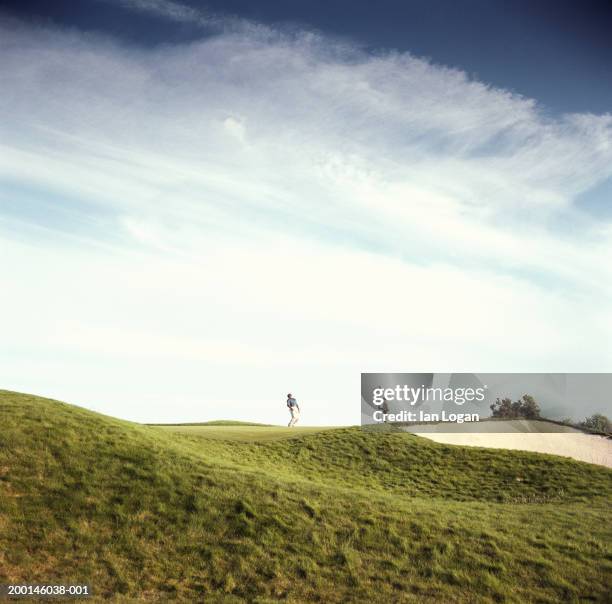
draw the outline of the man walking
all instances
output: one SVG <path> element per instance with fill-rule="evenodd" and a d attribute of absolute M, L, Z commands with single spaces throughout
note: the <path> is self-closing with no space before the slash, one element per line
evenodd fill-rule
<path fill-rule="evenodd" d="M 300 409 L 298 404 L 295 398 L 294 399 L 290 392 L 287 396 L 287 406 L 289 409 L 291 416 L 291 418 L 287 426 L 292 428 L 299 419 L 300 413 Z"/>

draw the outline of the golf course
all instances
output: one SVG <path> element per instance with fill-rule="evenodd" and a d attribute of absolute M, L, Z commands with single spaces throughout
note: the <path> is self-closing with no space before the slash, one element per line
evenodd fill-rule
<path fill-rule="evenodd" d="M 612 572 L 612 469 L 542 453 L 451 445 L 392 429 L 281 427 L 227 421 L 185 425 L 142 425 L 94 413 L 77 406 L 31 395 L 0 390 L 0 583 L 90 584 L 94 601 L 305 603 L 389 602 L 608 602 Z"/>

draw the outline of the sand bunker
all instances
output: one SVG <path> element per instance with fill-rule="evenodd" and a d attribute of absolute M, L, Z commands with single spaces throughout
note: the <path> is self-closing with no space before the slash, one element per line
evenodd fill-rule
<path fill-rule="evenodd" d="M 496 448 L 521 450 L 553 454 L 572 458 L 581 461 L 606 466 L 612 469 L 612 439 L 600 436 L 586 434 L 576 430 L 562 433 L 545 433 L 527 432 L 505 433 L 441 433 L 426 431 L 416 431 L 423 426 L 416 426 L 409 431 L 440 443 Z"/>

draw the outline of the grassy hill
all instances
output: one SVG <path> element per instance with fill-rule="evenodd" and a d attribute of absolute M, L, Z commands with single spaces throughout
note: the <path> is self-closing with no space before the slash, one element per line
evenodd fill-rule
<path fill-rule="evenodd" d="M 606 601 L 612 568 L 610 507 L 612 470 L 552 456 L 442 445 L 406 433 L 365 431 L 358 428 L 297 430 L 250 426 L 141 426 L 47 399 L 0 390 L 0 582 L 88 582 L 98 598 L 111 597 L 117 601 L 298 602 L 511 602 Z M 257 430 L 269 431 L 258 439 Z"/>

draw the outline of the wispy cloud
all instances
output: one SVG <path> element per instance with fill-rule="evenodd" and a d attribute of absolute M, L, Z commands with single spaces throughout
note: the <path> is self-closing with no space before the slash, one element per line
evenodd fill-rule
<path fill-rule="evenodd" d="M 0 244 L 8 261 L 3 268 L 3 282 L 17 294 L 2 317 L 7 355 L 3 380 L 28 389 L 43 388 L 84 398 L 87 384 L 109 374 L 117 385 L 103 393 L 119 407 L 126 384 L 125 362 L 150 379 L 155 418 L 163 416 L 163 402 L 180 380 L 185 414 L 196 418 L 195 400 L 257 400 L 267 410 L 276 388 L 306 391 L 321 421 L 350 421 L 342 413 L 358 412 L 356 372 L 375 369 L 600 370 L 610 364 L 612 266 L 611 224 L 582 213 L 575 200 L 612 175 L 612 116 L 587 115 L 550 116 L 534 102 L 407 54 L 372 55 L 308 32 L 285 34 L 264 28 L 221 28 L 215 36 L 193 43 L 144 51 L 72 32 L 3 26 L 0 45 L 3 79 L 0 175 L 5 185 L 0 202 Z M 125 5 L 179 21 L 207 19 L 206 14 L 172 2 L 125 1 Z M 245 376 L 250 393 L 226 394 L 238 375 Z M 73 376 L 74 392 L 54 383 L 52 375 Z M 47 309 L 33 318 L 42 295 Z M 146 409 L 129 412 L 144 419 Z"/>
<path fill-rule="evenodd" d="M 153 14 L 176 21 L 185 22 L 189 22 L 206 23 L 204 13 L 201 11 L 180 3 L 163 0 L 104 0 L 104 1 L 123 6 L 129 9 Z"/>
<path fill-rule="evenodd" d="M 195 7 L 181 3 L 168 0 L 97 0 L 100 2 L 117 5 L 127 10 L 141 13 L 180 23 L 184 23 L 201 28 L 206 31 L 219 31 L 240 28 L 262 28 L 263 26 L 246 21 L 236 16 L 228 14 L 222 14 L 199 7 Z"/>

